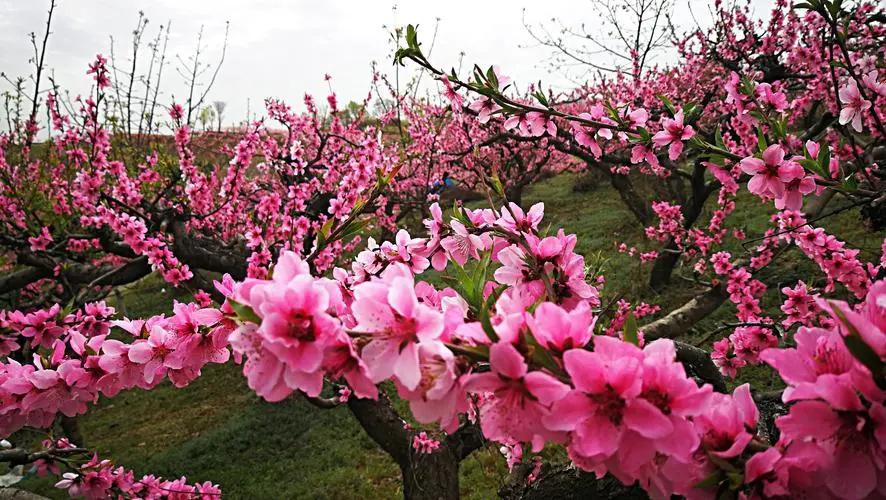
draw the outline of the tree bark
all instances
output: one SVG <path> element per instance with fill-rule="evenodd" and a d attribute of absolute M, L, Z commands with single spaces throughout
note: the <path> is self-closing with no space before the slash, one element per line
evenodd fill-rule
<path fill-rule="evenodd" d="M 618 193 L 620 197 L 627 207 L 634 215 L 639 222 L 644 226 L 648 225 L 651 218 L 649 213 L 648 204 L 636 191 L 633 184 L 628 176 L 610 173 L 610 182 L 613 187 Z"/>
<path fill-rule="evenodd" d="M 695 324 L 718 308 L 728 297 L 724 284 L 720 284 L 696 296 L 682 306 L 661 318 L 641 327 L 647 342 L 660 338 L 674 338 L 685 332 Z"/>
<path fill-rule="evenodd" d="M 446 500 L 459 498 L 459 462 L 483 444 L 482 436 L 478 428 L 472 425 L 464 426 L 441 442 L 440 447 L 431 454 L 418 453 L 412 447 L 413 433 L 405 428 L 406 422 L 399 416 L 384 393 L 380 391 L 378 401 L 374 400 L 351 398 L 348 402 L 348 407 L 369 436 L 399 465 L 402 474 L 404 498 L 408 500 Z"/>
<path fill-rule="evenodd" d="M 682 208 L 683 220 L 683 228 L 688 230 L 695 224 L 702 212 L 705 204 L 710 195 L 721 185 L 717 182 L 706 183 L 704 177 L 706 169 L 702 162 L 696 161 L 690 183 L 692 192 L 689 202 L 684 204 Z M 669 283 L 674 269 L 679 261 L 681 254 L 674 239 L 670 238 L 654 263 L 650 276 L 650 287 L 654 290 L 659 291 Z"/>
<path fill-rule="evenodd" d="M 459 459 L 449 446 L 442 445 L 431 454 L 411 452 L 408 463 L 400 465 L 403 478 L 404 499 L 411 500 L 446 500 L 459 498 Z"/>
<path fill-rule="evenodd" d="M 626 486 L 613 477 L 608 475 L 601 479 L 597 479 L 595 474 L 583 471 L 570 464 L 545 465 L 537 479 L 530 484 L 525 481 L 531 469 L 531 464 L 522 464 L 517 466 L 498 492 L 500 498 L 508 500 L 563 500 L 595 499 L 646 500 L 649 496 L 637 486 Z"/>

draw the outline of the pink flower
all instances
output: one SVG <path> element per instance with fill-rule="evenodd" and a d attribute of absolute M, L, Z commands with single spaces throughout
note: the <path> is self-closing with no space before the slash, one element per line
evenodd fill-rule
<path fill-rule="evenodd" d="M 369 369 L 364 362 L 358 355 L 356 347 L 346 333 L 340 332 L 337 338 L 328 346 L 324 356 L 323 369 L 328 375 L 330 379 L 335 380 L 342 378 L 347 382 L 357 397 L 374 399 L 378 398 L 378 391 L 371 379 Z"/>
<path fill-rule="evenodd" d="M 453 432 L 458 428 L 459 422 L 458 414 L 468 411 L 468 402 L 454 355 L 442 342 L 431 341 L 419 344 L 419 355 L 421 371 L 421 380 L 415 390 L 409 390 L 402 386 L 398 386 L 398 391 L 401 397 L 409 402 L 412 413 L 418 422 L 425 423 L 438 422 L 446 432 Z"/>
<path fill-rule="evenodd" d="M 480 394 L 491 393 L 492 397 L 481 406 L 481 426 L 484 436 L 488 439 L 502 443 L 517 442 L 532 442 L 535 448 L 539 449 L 545 440 L 556 438 L 556 433 L 549 432 L 541 425 L 542 419 L 549 415 L 549 406 L 552 402 L 560 400 L 569 390 L 568 386 L 545 373 L 537 371 L 528 372 L 528 366 L 523 358 L 513 345 L 507 342 L 498 342 L 490 348 L 490 372 L 471 374 L 466 384 L 467 391 Z"/>
<path fill-rule="evenodd" d="M 594 352 L 574 349 L 564 353 L 564 366 L 576 388 L 554 403 L 551 414 L 544 420 L 545 426 L 554 431 L 572 431 L 569 448 L 570 456 L 582 463 L 606 459 L 618 450 L 622 435 L 628 425 L 655 435 L 663 435 L 671 430 L 670 426 L 649 403 L 637 400 L 642 388 L 642 352 L 634 346 L 609 337 L 596 337 Z"/>
<path fill-rule="evenodd" d="M 177 344 L 175 336 L 158 325 L 153 327 L 147 340 L 134 342 L 128 349 L 128 358 L 132 362 L 143 366 L 143 376 L 146 383 L 151 384 L 159 377 L 163 376 L 168 368 L 175 369 L 182 368 L 183 364 L 181 359 L 173 356 Z"/>
<path fill-rule="evenodd" d="M 481 235 L 473 234 L 460 222 L 453 219 L 450 224 L 453 234 L 445 238 L 441 241 L 441 245 L 448 253 L 453 260 L 462 266 L 466 263 L 469 257 L 479 260 L 479 251 L 487 249 L 490 245 L 489 237 L 485 234 Z"/>
<path fill-rule="evenodd" d="M 584 347 L 589 341 L 593 334 L 593 329 L 596 319 L 591 313 L 589 306 L 585 302 L 568 312 L 558 305 L 548 302 L 544 302 L 538 306 L 533 314 L 526 314 L 526 322 L 534 336 L 541 346 L 555 353 L 560 354 L 571 349 Z"/>
<path fill-rule="evenodd" d="M 444 87 L 444 96 L 450 103 L 453 113 L 460 113 L 464 104 L 464 99 L 453 87 L 447 75 L 443 74 L 439 79 Z"/>
<path fill-rule="evenodd" d="M 582 468 L 599 472 L 608 470 L 624 481 L 639 477 L 643 465 L 651 462 L 659 452 L 685 463 L 699 442 L 689 418 L 702 412 L 711 390 L 710 386 L 700 389 L 685 373 L 681 365 L 676 363 L 673 343 L 669 341 L 655 341 L 642 350 L 633 345 L 611 337 L 599 336 L 594 338 L 594 352 L 574 348 L 564 354 L 564 366 L 576 389 L 555 403 L 544 423 L 550 430 L 570 431 L 568 451 L 573 461 Z"/>
<path fill-rule="evenodd" d="M 741 159 L 740 166 L 745 173 L 753 175 L 748 184 L 749 191 L 760 196 L 767 196 L 773 198 L 782 198 L 785 194 L 785 184 L 793 180 L 802 178 L 804 174 L 803 168 L 791 161 L 784 161 L 785 152 L 780 145 L 775 144 L 768 147 L 762 154 L 762 159 L 751 157 Z"/>
<path fill-rule="evenodd" d="M 886 82 L 878 82 L 878 74 L 877 70 L 872 70 L 862 77 L 862 81 L 866 87 L 879 96 L 886 97 Z"/>
<path fill-rule="evenodd" d="M 471 103 L 468 107 L 477 113 L 477 119 L 479 123 L 484 124 L 488 122 L 492 114 L 493 114 L 501 110 L 502 108 L 492 100 L 484 96 L 482 96 Z"/>
<path fill-rule="evenodd" d="M 540 202 L 533 205 L 528 212 L 524 213 L 522 209 L 517 205 L 513 203 L 509 203 L 507 208 L 503 207 L 501 211 L 501 216 L 495 223 L 505 229 L 516 233 L 527 232 L 535 232 L 544 215 L 544 204 Z"/>
<path fill-rule="evenodd" d="M 662 119 L 663 130 L 656 133 L 652 139 L 654 144 L 659 147 L 669 145 L 668 153 L 671 160 L 676 160 L 682 152 L 683 148 L 683 142 L 693 137 L 695 133 L 692 126 L 683 124 L 684 118 L 683 111 L 681 110 L 675 114 L 674 119 Z"/>
<path fill-rule="evenodd" d="M 41 229 L 41 234 L 35 237 L 29 237 L 28 240 L 30 247 L 31 251 L 37 252 L 38 251 L 44 251 L 48 248 L 49 244 L 53 242 L 52 236 L 48 228 L 44 226 Z"/>
<path fill-rule="evenodd" d="M 717 393 L 711 394 L 711 399 L 700 415 L 695 418 L 698 431 L 701 435 L 701 443 L 705 451 L 723 459 L 733 458 L 740 455 L 756 434 L 758 416 L 758 410 L 750 394 L 750 388 L 747 383 L 735 389 L 732 396 Z"/>
<path fill-rule="evenodd" d="M 335 336 L 339 326 L 338 321 L 325 313 L 330 304 L 329 294 L 326 288 L 322 286 L 310 275 L 297 275 L 286 286 L 262 288 L 260 294 L 252 293 L 252 304 L 262 321 L 257 332 L 267 341 L 265 345 L 290 367 L 295 370 L 305 372 L 313 372 L 320 367 L 324 345 Z"/>
<path fill-rule="evenodd" d="M 852 127 L 858 132 L 861 132 L 863 127 L 862 123 L 864 111 L 868 110 L 871 106 L 871 102 L 862 97 L 855 80 L 850 79 L 846 85 L 839 90 L 839 97 L 843 106 L 840 113 L 839 120 L 839 124 L 846 124 L 851 122 Z"/>
<path fill-rule="evenodd" d="M 820 397 L 836 405 L 843 406 L 845 396 L 841 380 L 851 380 L 855 364 L 854 358 L 846 347 L 840 334 L 833 330 L 801 327 L 794 336 L 796 347 L 787 349 L 775 348 L 765 349 L 759 357 L 778 371 L 782 379 L 789 384 L 783 395 L 784 402 Z"/>
<path fill-rule="evenodd" d="M 782 91 L 774 92 L 771 85 L 767 83 L 759 83 L 756 88 L 756 92 L 762 101 L 763 102 L 769 105 L 776 111 L 780 112 L 788 108 L 788 101 L 786 95 Z"/>
<path fill-rule="evenodd" d="M 418 343 L 436 340 L 443 332 L 443 314 L 419 303 L 415 294 L 413 277 L 407 268 L 400 264 L 395 264 L 384 273 L 383 279 L 363 283 L 355 287 L 352 311 L 357 324 L 356 331 L 368 334 L 369 341 L 362 349 L 361 356 L 370 370 L 372 380 L 376 383 L 394 376 L 409 390 L 415 389 L 421 380 Z"/>
<path fill-rule="evenodd" d="M 783 196 L 775 199 L 775 205 L 778 210 L 801 210 L 804 195 L 812 193 L 816 190 L 816 184 L 813 176 L 806 175 L 801 177 L 797 177 L 787 182 L 784 186 L 784 191 Z"/>

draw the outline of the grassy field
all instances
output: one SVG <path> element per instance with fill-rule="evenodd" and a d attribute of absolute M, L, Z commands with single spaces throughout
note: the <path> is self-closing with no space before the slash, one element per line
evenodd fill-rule
<path fill-rule="evenodd" d="M 209 367 L 197 381 L 183 390 L 165 384 L 152 392 L 132 391 L 102 402 L 79 421 L 87 446 L 135 470 L 170 477 L 185 475 L 193 481 L 211 480 L 221 485 L 227 498 L 400 498 L 399 468 L 365 435 L 346 409 L 320 410 L 296 398 L 277 404 L 264 403 L 249 390 L 236 365 Z M 623 294 L 662 304 L 665 311 L 689 297 L 693 291 L 686 283 L 677 283 L 661 296 L 646 287 L 648 269 L 640 268 L 628 256 L 614 252 L 614 240 L 652 249 L 616 194 L 607 186 L 580 195 L 572 191 L 574 176 L 561 175 L 532 186 L 523 198 L 526 205 L 542 199 L 546 205 L 546 223 L 579 234 L 578 250 L 594 265 L 603 253 L 609 258 L 601 263 L 607 271 L 606 298 Z M 461 492 L 465 498 L 493 498 L 506 470 L 499 453 L 491 446 L 462 462 Z M 839 228 L 838 234 L 862 251 L 866 261 L 877 257 L 884 234 L 865 230 L 853 211 L 823 221 L 827 229 Z M 126 291 L 123 296 L 130 317 L 171 310 L 172 294 L 150 279 Z M 794 249 L 765 271 L 770 282 L 787 284 L 816 277 L 815 266 Z M 730 223 L 745 230 L 750 238 L 762 234 L 771 209 L 752 196 L 744 197 Z M 724 307 L 685 335 L 692 342 L 734 314 L 731 307 Z M 56 498 L 67 498 L 46 480 L 29 479 L 22 483 L 25 487 Z M 773 382 L 769 371 L 755 368 L 742 375 L 764 389 Z M 777 305 L 780 286 L 771 288 L 763 300 L 767 309 Z M 737 246 L 735 256 L 744 250 Z"/>

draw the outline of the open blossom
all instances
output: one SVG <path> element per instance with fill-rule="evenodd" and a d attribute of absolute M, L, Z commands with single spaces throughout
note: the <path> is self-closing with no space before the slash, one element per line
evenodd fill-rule
<path fill-rule="evenodd" d="M 48 248 L 49 244 L 53 242 L 52 236 L 48 228 L 44 226 L 38 236 L 28 238 L 28 242 L 32 251 L 44 251 Z"/>
<path fill-rule="evenodd" d="M 767 491 L 782 493 L 797 491 L 799 485 L 808 488 L 825 488 L 830 496 L 849 499 L 879 497 L 886 493 L 886 410 L 884 406 L 884 392 L 874 379 L 870 370 L 859 361 L 847 347 L 843 336 L 855 335 L 868 346 L 881 361 L 886 360 L 886 336 L 883 331 L 886 288 L 886 282 L 880 281 L 872 286 L 863 304 L 855 311 L 844 303 L 820 301 L 822 308 L 834 315 L 834 323 L 828 328 L 801 327 L 795 336 L 797 348 L 769 349 L 763 352 L 762 358 L 777 370 L 788 386 L 783 395 L 784 402 L 794 402 L 788 414 L 775 419 L 781 434 L 779 450 L 748 463 L 756 478 L 761 478 Z"/>
<path fill-rule="evenodd" d="M 571 311 L 567 311 L 555 304 L 546 302 L 539 305 L 533 314 L 526 314 L 526 322 L 534 336 L 541 346 L 555 353 L 562 353 L 570 349 L 583 347 L 589 342 L 593 334 L 593 328 L 596 320 L 593 316 L 587 303 L 583 303 Z"/>
<path fill-rule="evenodd" d="M 501 211 L 501 216 L 495 223 L 508 231 L 517 232 L 535 232 L 544 215 L 544 204 L 540 202 L 530 207 L 529 211 L 525 212 L 517 205 L 509 202 L 508 207 L 503 207 Z"/>
<path fill-rule="evenodd" d="M 158 325 L 152 328 L 147 341 L 137 342 L 131 345 L 128 351 L 129 360 L 143 366 L 145 380 L 149 385 L 157 378 L 162 376 L 167 369 L 177 369 L 183 366 L 182 359 L 173 355 L 178 341 L 174 335 Z"/>
<path fill-rule="evenodd" d="M 488 439 L 505 444 L 515 441 L 524 442 L 532 442 L 535 449 L 540 449 L 544 441 L 556 438 L 557 433 L 548 431 L 541 425 L 542 419 L 549 415 L 549 404 L 559 400 L 569 391 L 569 387 L 548 374 L 538 371 L 529 372 L 526 361 L 513 345 L 507 342 L 498 342 L 490 348 L 490 372 L 470 374 L 465 388 L 470 392 L 481 394 L 491 393 L 490 397 L 481 407 L 480 423 L 484 436 Z"/>
<path fill-rule="evenodd" d="M 800 210 L 802 207 L 803 196 L 815 192 L 816 188 L 816 184 L 813 176 L 809 175 L 803 175 L 798 172 L 796 177 L 787 182 L 784 186 L 784 192 L 782 196 L 775 199 L 775 205 L 778 210 Z"/>
<path fill-rule="evenodd" d="M 381 279 L 363 283 L 355 287 L 352 309 L 357 325 L 355 330 L 367 334 L 369 341 L 362 349 L 361 355 L 369 369 L 374 382 L 379 382 L 393 376 L 409 390 L 415 389 L 421 381 L 421 374 L 418 343 L 436 340 L 443 331 L 443 314 L 419 303 L 415 293 L 413 276 L 403 264 L 395 264 L 386 271 Z"/>
<path fill-rule="evenodd" d="M 854 79 L 850 79 L 839 91 L 839 97 L 842 104 L 842 108 L 840 112 L 839 123 L 844 124 L 850 123 L 857 132 L 861 132 L 863 127 L 862 123 L 864 112 L 871 107 L 871 102 L 863 98 Z"/>
<path fill-rule="evenodd" d="M 453 88 L 452 84 L 447 75 L 443 74 L 439 79 L 444 88 L 443 96 L 450 102 L 451 108 L 454 113 L 461 113 L 464 105 L 464 98 Z"/>
<path fill-rule="evenodd" d="M 479 259 L 479 251 L 487 249 L 491 244 L 489 236 L 484 233 L 480 235 L 472 233 L 466 226 L 457 220 L 453 219 L 450 223 L 453 233 L 442 240 L 441 245 L 456 263 L 463 266 L 469 258 Z"/>
<path fill-rule="evenodd" d="M 770 106 L 776 111 L 781 112 L 788 108 L 788 101 L 784 92 L 778 91 L 773 91 L 772 86 L 768 83 L 761 83 L 757 85 L 756 90 L 757 95 L 762 101 Z"/>
<path fill-rule="evenodd" d="M 683 142 L 692 138 L 695 134 L 692 125 L 684 125 L 684 115 L 682 109 L 675 114 L 673 119 L 664 118 L 662 123 L 663 129 L 655 134 L 652 139 L 654 144 L 659 147 L 669 145 L 668 153 L 671 160 L 675 160 L 679 157 L 683 150 Z"/>
<path fill-rule="evenodd" d="M 409 401 L 411 411 L 416 420 L 422 423 L 438 422 L 446 432 L 453 432 L 458 428 L 459 422 L 458 415 L 467 411 L 468 405 L 461 369 L 457 366 L 454 354 L 440 342 L 431 341 L 418 344 L 421 376 L 420 382 L 414 390 L 409 390 L 401 385 L 397 387 L 401 397 Z"/>
<path fill-rule="evenodd" d="M 554 403 L 550 415 L 543 420 L 548 429 L 570 432 L 568 451 L 573 461 L 582 468 L 600 473 L 608 470 L 627 483 L 640 477 L 642 466 L 654 460 L 657 450 L 686 463 L 699 441 L 687 418 L 702 412 L 711 387 L 701 390 L 674 361 L 674 347 L 670 341 L 654 341 L 642 351 L 635 346 L 612 337 L 597 336 L 594 341 L 594 352 L 574 348 L 564 354 L 564 365 L 575 387 L 568 395 Z"/>
<path fill-rule="evenodd" d="M 777 199 L 785 196 L 785 184 L 797 179 L 802 179 L 805 173 L 802 167 L 794 162 L 784 160 L 785 153 L 780 145 L 775 144 L 768 147 L 762 154 L 762 159 L 751 157 L 741 159 L 740 166 L 744 172 L 753 176 L 748 184 L 749 191 L 760 196 L 766 196 Z"/>
<path fill-rule="evenodd" d="M 493 114 L 501 110 L 502 108 L 492 100 L 484 96 L 482 96 L 471 103 L 468 108 L 477 113 L 477 121 L 484 124 L 488 122 L 492 114 Z"/>

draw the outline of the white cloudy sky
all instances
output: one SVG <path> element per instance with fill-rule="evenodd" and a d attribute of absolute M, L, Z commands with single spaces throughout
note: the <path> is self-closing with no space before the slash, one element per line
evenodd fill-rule
<path fill-rule="evenodd" d="M 48 62 L 60 84 L 75 93 L 87 91 L 90 80 L 83 72 L 96 53 L 108 53 L 111 34 L 117 41 L 117 58 L 121 59 L 141 9 L 150 21 L 148 33 L 153 35 L 161 24 L 172 21 L 168 55 L 187 57 L 193 50 L 200 25 L 204 26 L 208 56 L 218 57 L 225 21 L 232 22 L 227 56 L 210 99 L 227 101 L 226 122 L 245 118 L 247 102 L 250 98 L 253 112 L 264 97 L 279 97 L 298 104 L 305 92 L 325 96 L 324 74 L 331 74 L 340 102 L 361 99 L 369 89 L 371 61 L 378 61 L 383 68 L 390 69 L 388 28 L 409 23 L 421 24 L 420 37 L 428 47 L 435 20 L 440 17 L 438 37 L 432 60 L 444 67 L 457 65 L 459 52 L 465 52 L 465 63 L 499 64 L 505 72 L 524 84 L 541 79 L 555 87 L 569 84 L 564 78 L 549 74 L 541 62 L 548 53 L 544 48 L 536 47 L 522 25 L 523 9 L 528 20 L 537 23 L 557 17 L 576 22 L 595 23 L 589 0 L 503 1 L 461 0 L 427 1 L 401 0 L 395 9 L 392 0 L 289 0 L 59 0 L 48 50 Z M 29 73 L 28 60 L 31 54 L 28 32 L 42 33 L 48 0 L 0 0 L 0 70 L 11 76 Z M 689 23 L 687 2 L 692 2 L 694 12 L 705 21 L 707 0 L 677 0 L 676 20 Z M 171 68 L 167 68 L 164 88 L 168 93 L 182 95 L 181 79 Z M 755 0 L 759 13 L 765 15 L 770 0 Z"/>

